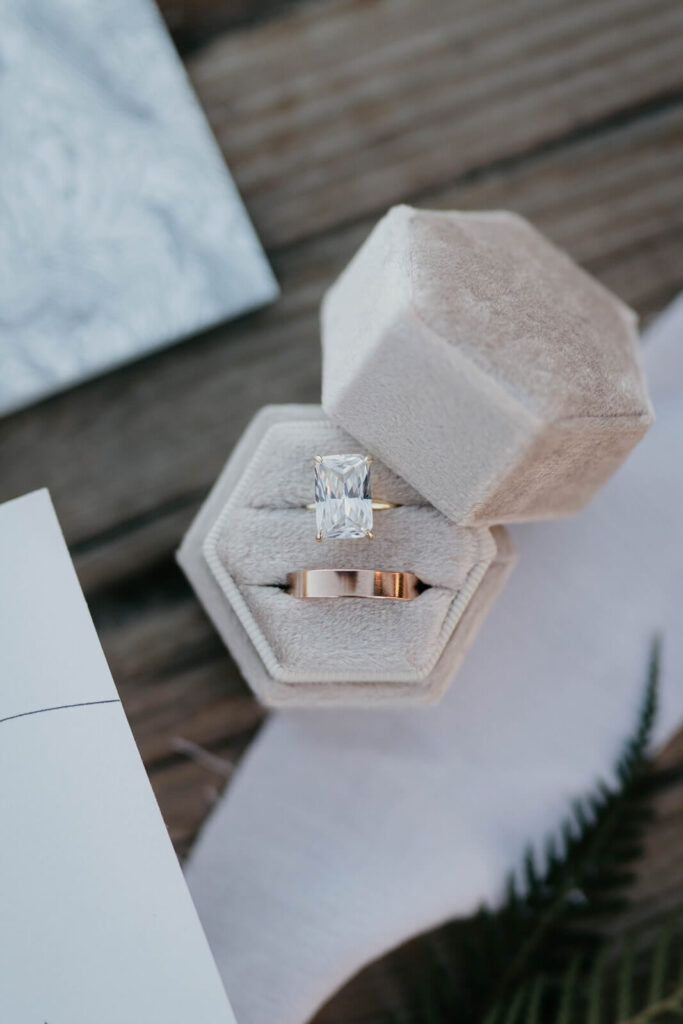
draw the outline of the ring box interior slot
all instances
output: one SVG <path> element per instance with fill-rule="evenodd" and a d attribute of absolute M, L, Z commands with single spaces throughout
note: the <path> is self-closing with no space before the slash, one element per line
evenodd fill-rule
<path fill-rule="evenodd" d="M 653 420 L 639 360 L 635 316 L 627 307 L 516 214 L 419 211 L 402 205 L 388 212 L 325 296 L 322 312 L 323 406 L 271 406 L 256 415 L 191 527 L 177 555 L 180 563 L 256 695 L 269 705 L 404 705 L 433 702 L 445 691 L 515 562 L 514 548 L 501 523 L 566 516 L 578 511 L 622 462 Z M 372 453 L 372 496 L 400 506 L 374 513 L 374 539 L 316 541 L 315 513 L 304 507 L 313 499 L 313 456 L 343 452 Z M 415 573 L 427 587 L 414 601 L 300 600 L 285 592 L 288 572 L 317 568 L 406 570 Z"/>

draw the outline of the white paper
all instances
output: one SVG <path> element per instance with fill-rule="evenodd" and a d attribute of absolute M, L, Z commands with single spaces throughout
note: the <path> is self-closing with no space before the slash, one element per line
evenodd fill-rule
<path fill-rule="evenodd" d="M 234 1024 L 234 1018 L 193 906 L 109 672 L 46 490 L 0 505 L 0 957 L 0 1022 L 9 1024 Z"/>

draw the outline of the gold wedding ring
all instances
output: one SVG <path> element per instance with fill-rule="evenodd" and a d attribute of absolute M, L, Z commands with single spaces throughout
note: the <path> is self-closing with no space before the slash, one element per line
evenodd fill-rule
<path fill-rule="evenodd" d="M 398 504 L 388 501 L 372 499 L 371 504 L 372 511 L 382 511 L 400 507 Z M 306 510 L 315 511 L 317 504 L 316 502 L 310 502 L 303 506 Z"/>
<path fill-rule="evenodd" d="M 367 569 L 341 570 L 328 569 L 298 570 L 289 574 L 287 592 L 298 598 L 337 598 L 350 597 L 399 600 L 411 600 L 417 597 L 425 587 L 414 573 L 395 571 L 378 571 Z"/>

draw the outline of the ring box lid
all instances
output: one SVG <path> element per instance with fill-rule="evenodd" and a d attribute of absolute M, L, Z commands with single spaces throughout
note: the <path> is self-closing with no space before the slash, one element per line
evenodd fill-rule
<path fill-rule="evenodd" d="M 449 518 L 466 526 L 561 517 L 578 511 L 619 466 L 651 424 L 653 415 L 639 359 L 635 313 L 519 216 L 508 212 L 430 212 L 398 205 L 381 220 L 325 296 L 322 309 L 323 407 L 329 416 L 402 477 Z"/>

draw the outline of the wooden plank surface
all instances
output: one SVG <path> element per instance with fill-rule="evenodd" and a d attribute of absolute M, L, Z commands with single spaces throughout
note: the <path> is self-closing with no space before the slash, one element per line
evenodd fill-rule
<path fill-rule="evenodd" d="M 320 383 L 318 308 L 321 295 L 388 205 L 399 200 L 437 208 L 509 207 L 526 215 L 648 319 L 683 288 L 683 6 L 675 0 L 417 0 L 263 0 L 252 5 L 226 0 L 163 0 L 162 9 L 188 57 L 189 72 L 271 258 L 284 292 L 278 304 L 0 421 L 0 499 L 47 484 L 50 488 L 106 651 L 176 847 L 182 856 L 263 717 L 172 560 L 179 539 L 249 418 L 265 402 L 317 401 Z M 385 967 L 370 970 L 320 1020 L 372 1020 Z M 643 872 L 639 900 L 647 906 L 683 888 L 679 862 L 668 876 L 653 845 Z M 682 785 L 668 788 L 667 836 L 683 848 Z M 674 747 L 674 778 L 680 781 L 683 751 Z"/>
<path fill-rule="evenodd" d="M 682 80 L 680 54 L 681 8 L 670 0 L 514 0 L 490 0 L 472 5 L 448 0 L 381 0 L 369 3 L 338 0 L 334 3 L 301 5 L 286 21 L 271 22 L 258 32 L 246 31 L 225 37 L 189 63 L 191 75 L 261 232 L 268 246 L 287 244 L 368 214 L 377 214 L 393 202 L 416 197 L 506 160 L 527 155 L 609 124 L 633 110 L 680 98 Z"/>

